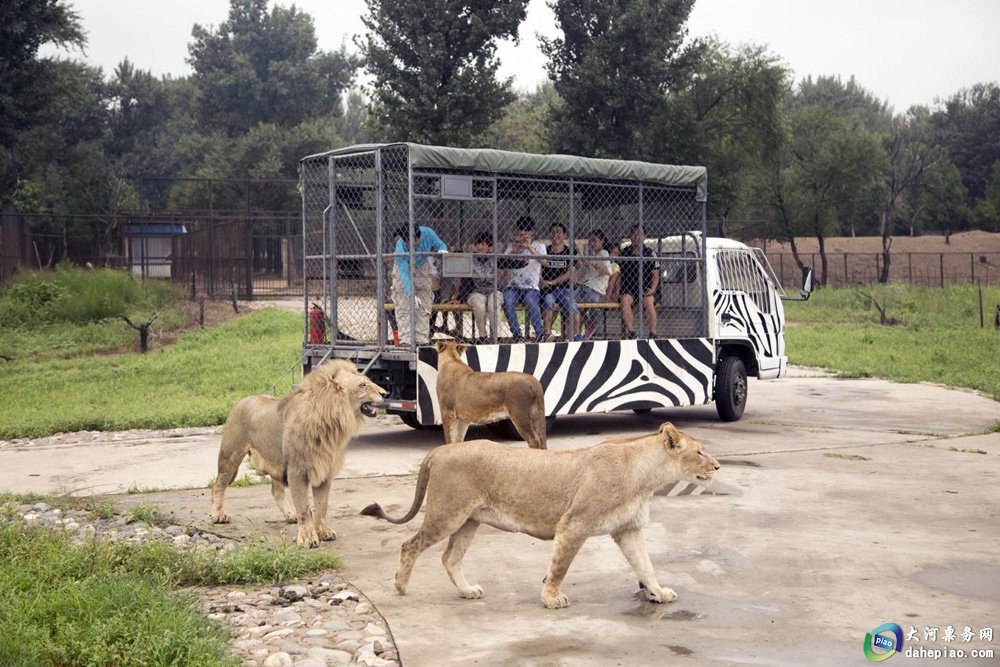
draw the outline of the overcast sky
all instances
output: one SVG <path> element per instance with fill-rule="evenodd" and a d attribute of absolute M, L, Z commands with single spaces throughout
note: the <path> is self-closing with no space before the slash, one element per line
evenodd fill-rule
<path fill-rule="evenodd" d="M 793 70 L 797 79 L 810 75 L 855 76 L 858 82 L 901 112 L 913 104 L 932 104 L 936 98 L 944 98 L 977 82 L 1000 80 L 1000 0 L 697 0 L 688 24 L 692 37 L 713 34 L 733 45 L 748 43 L 765 44 Z M 107 75 L 127 56 L 137 67 L 162 75 L 184 76 L 191 71 L 185 61 L 193 24 L 216 26 L 227 18 L 229 0 L 69 0 L 82 19 L 89 43 L 85 55 L 72 51 L 70 55 L 103 67 Z M 544 0 L 530 0 L 528 16 L 520 31 L 520 45 L 501 45 L 502 74 L 515 77 L 516 87 L 528 90 L 545 79 L 544 60 L 535 35 L 555 36 L 554 18 Z M 353 50 L 352 36 L 364 30 L 360 17 L 365 9 L 365 0 L 301 0 L 277 4 L 294 4 L 314 17 L 321 49 L 332 50 L 346 44 Z"/>

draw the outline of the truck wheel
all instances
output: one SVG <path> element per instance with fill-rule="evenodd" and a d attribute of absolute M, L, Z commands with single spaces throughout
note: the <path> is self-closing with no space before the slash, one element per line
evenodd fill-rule
<path fill-rule="evenodd" d="M 442 428 L 438 425 L 426 425 L 419 422 L 415 412 L 410 412 L 401 412 L 397 413 L 405 425 L 417 430 L 428 430 L 436 428 Z"/>
<path fill-rule="evenodd" d="M 503 419 L 499 421 L 491 423 L 487 425 L 493 434 L 501 438 L 511 440 L 523 440 L 510 419 Z M 546 416 L 545 424 L 546 426 L 546 435 L 550 431 L 556 420 L 556 415 Z"/>
<path fill-rule="evenodd" d="M 743 361 L 738 356 L 728 356 L 723 359 L 718 369 L 716 380 L 716 395 L 715 399 L 718 415 L 722 421 L 737 421 L 742 417 L 746 404 L 748 391 L 747 374 Z"/>
<path fill-rule="evenodd" d="M 647 407 L 643 408 L 633 408 L 633 413 L 638 414 L 647 414 L 651 412 L 653 408 Z"/>

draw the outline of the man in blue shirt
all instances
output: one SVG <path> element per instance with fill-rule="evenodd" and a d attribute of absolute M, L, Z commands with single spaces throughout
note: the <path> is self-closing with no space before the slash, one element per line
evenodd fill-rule
<path fill-rule="evenodd" d="M 426 226 L 416 226 L 413 231 L 415 244 L 413 266 L 411 270 L 409 251 L 409 228 L 401 225 L 394 233 L 395 243 L 394 252 L 396 256 L 394 260 L 392 291 L 393 300 L 396 306 L 401 345 L 425 345 L 429 343 L 430 314 L 433 302 L 432 267 L 427 253 L 447 251 L 447 246 L 431 228 Z M 415 330 L 411 333 L 411 295 L 412 304 L 415 308 Z"/>

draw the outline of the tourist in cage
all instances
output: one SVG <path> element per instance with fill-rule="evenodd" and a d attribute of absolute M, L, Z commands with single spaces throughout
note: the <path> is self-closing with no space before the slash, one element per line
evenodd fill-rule
<path fill-rule="evenodd" d="M 560 307 L 565 323 L 569 324 L 565 328 L 568 336 L 573 336 L 575 340 L 582 340 L 579 330 L 579 317 L 573 293 L 570 288 L 573 269 L 571 264 L 572 250 L 567 243 L 566 227 L 561 223 L 557 222 L 550 227 L 550 235 L 552 242 L 546 249 L 546 265 L 542 267 L 540 284 L 544 310 L 544 332 L 539 340 L 545 342 L 559 336 L 552 328 L 556 307 Z"/>
<path fill-rule="evenodd" d="M 609 242 L 602 229 L 596 229 L 589 236 L 586 254 L 595 257 L 591 259 L 580 259 L 577 264 L 578 270 L 576 290 L 576 304 L 587 303 L 599 303 L 606 302 L 610 278 L 612 274 L 612 266 L 607 248 Z M 588 341 L 593 335 L 596 328 L 596 314 L 589 311 L 586 315 L 581 314 L 581 319 L 584 326 L 583 339 Z"/>
<path fill-rule="evenodd" d="M 515 342 L 524 342 L 525 338 L 517 318 L 516 305 L 523 302 L 527 311 L 528 319 L 537 337 L 543 335 L 544 331 L 541 313 L 539 284 L 542 265 L 546 252 L 544 244 L 533 240 L 534 222 L 530 216 L 523 216 L 517 220 L 515 237 L 504 253 L 508 255 L 524 255 L 529 257 L 520 268 L 510 269 L 510 279 L 503 293 L 505 314 Z"/>
<path fill-rule="evenodd" d="M 631 245 L 621 249 L 620 308 L 624 327 L 623 338 L 636 339 L 632 307 L 641 301 L 648 327 L 648 338 L 655 338 L 657 329 L 656 305 L 660 299 L 659 280 L 659 265 L 650 249 L 645 246 L 645 237 L 640 226 L 635 224 L 630 235 Z M 649 259 L 643 262 L 640 257 Z"/>
<path fill-rule="evenodd" d="M 401 226 L 393 233 L 396 240 L 394 249 L 395 257 L 393 270 L 392 295 L 397 311 L 397 318 L 401 345 L 424 345 L 429 344 L 430 328 L 430 317 L 434 298 L 432 281 L 433 267 L 426 253 L 447 251 L 447 247 L 434 230 L 429 227 L 420 225 L 413 229 L 416 255 L 411 270 L 409 252 L 409 229 L 405 226 Z M 411 293 L 415 310 L 415 331 L 411 332 Z"/>

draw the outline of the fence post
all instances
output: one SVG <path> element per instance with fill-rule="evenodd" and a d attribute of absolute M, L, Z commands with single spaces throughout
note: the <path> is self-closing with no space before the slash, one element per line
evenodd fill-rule
<path fill-rule="evenodd" d="M 844 280 L 842 286 L 846 287 L 849 283 L 848 272 L 848 253 L 844 251 L 843 255 L 844 263 Z"/>
<path fill-rule="evenodd" d="M 943 288 L 944 286 L 944 270 L 943 259 L 944 253 L 940 253 L 939 257 L 940 275 L 940 287 Z"/>

